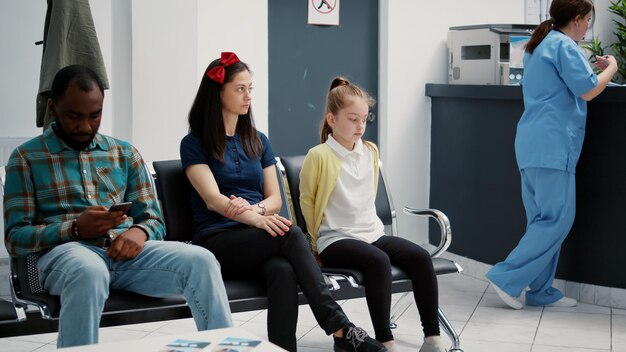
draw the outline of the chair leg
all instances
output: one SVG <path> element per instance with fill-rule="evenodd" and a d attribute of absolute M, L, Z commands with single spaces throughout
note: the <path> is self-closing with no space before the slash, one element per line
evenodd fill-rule
<path fill-rule="evenodd" d="M 448 352 L 463 352 L 460 346 L 460 342 L 459 337 L 457 333 L 454 328 L 441 309 L 442 308 L 438 308 L 438 316 L 440 325 L 452 341 L 452 345 Z"/>
<path fill-rule="evenodd" d="M 396 322 L 399 318 L 411 305 L 413 301 L 411 296 L 409 296 L 409 292 L 404 292 L 399 299 L 393 306 L 391 310 L 390 327 L 394 330 L 397 326 Z"/>

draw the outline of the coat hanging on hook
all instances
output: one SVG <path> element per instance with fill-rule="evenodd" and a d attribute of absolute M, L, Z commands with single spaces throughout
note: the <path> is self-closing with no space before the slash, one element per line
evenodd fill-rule
<path fill-rule="evenodd" d="M 36 107 L 37 115 L 36 122 L 37 126 L 47 128 L 51 121 L 47 108 L 47 101 L 50 96 L 50 92 L 53 79 L 58 70 L 68 65 L 79 64 L 89 67 L 100 77 L 106 89 L 110 88 L 91 12 L 89 0 L 47 0 L 48 5 L 44 27 L 43 50 L 41 66 L 39 88 L 36 100 Z"/>

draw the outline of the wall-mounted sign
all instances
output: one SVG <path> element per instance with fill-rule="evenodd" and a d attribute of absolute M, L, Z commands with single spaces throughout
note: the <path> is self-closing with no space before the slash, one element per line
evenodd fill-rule
<path fill-rule="evenodd" d="M 308 24 L 313 25 L 324 25 L 339 26 L 339 6 L 340 0 L 308 0 Z"/>

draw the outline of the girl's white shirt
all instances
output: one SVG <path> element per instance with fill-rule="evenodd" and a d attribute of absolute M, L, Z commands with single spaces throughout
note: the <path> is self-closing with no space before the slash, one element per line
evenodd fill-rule
<path fill-rule="evenodd" d="M 374 152 L 364 145 L 361 139 L 357 141 L 352 151 L 345 148 L 330 135 L 326 143 L 331 149 L 342 161 L 339 176 L 335 187 L 330 195 L 318 233 L 317 251 L 321 252 L 334 242 L 344 239 L 354 239 L 372 243 L 384 235 L 384 225 L 377 215 L 375 207 L 374 158 Z"/>

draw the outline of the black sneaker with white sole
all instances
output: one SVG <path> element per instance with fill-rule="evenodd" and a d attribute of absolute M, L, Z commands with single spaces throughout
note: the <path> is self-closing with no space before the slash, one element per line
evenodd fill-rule
<path fill-rule="evenodd" d="M 383 344 L 372 338 L 368 335 L 366 331 L 361 328 L 357 327 L 352 324 L 350 324 L 343 329 L 343 338 L 334 337 L 334 352 L 382 352 L 386 350 Z"/>

